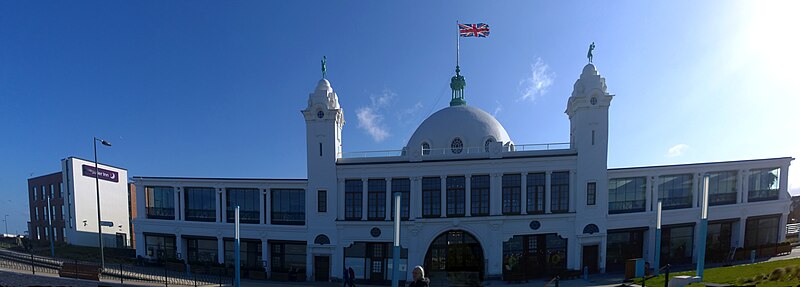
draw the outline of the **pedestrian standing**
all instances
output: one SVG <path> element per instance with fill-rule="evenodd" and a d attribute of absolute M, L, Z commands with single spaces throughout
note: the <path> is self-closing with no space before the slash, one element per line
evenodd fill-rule
<path fill-rule="evenodd" d="M 424 273 L 424 269 L 420 266 L 415 266 L 412 272 L 413 282 L 409 283 L 409 287 L 429 287 L 430 282 L 428 278 L 425 278 Z"/>

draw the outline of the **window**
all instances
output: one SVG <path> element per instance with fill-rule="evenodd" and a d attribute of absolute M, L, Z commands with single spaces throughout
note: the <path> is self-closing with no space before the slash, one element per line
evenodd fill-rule
<path fill-rule="evenodd" d="M 633 177 L 629 178 L 618 178 L 610 179 L 608 189 L 609 190 L 608 209 L 609 214 L 613 214 L 637 212 L 642 212 L 646 209 L 645 205 L 646 185 L 646 177 Z"/>
<path fill-rule="evenodd" d="M 463 143 L 461 139 L 459 138 L 455 138 L 451 143 L 451 149 L 452 153 L 456 154 L 460 154 L 462 152 L 463 148 Z"/>
<path fill-rule="evenodd" d="M 486 140 L 484 144 L 484 150 L 485 152 L 489 152 L 490 146 L 494 141 L 492 138 L 490 138 Z"/>
<path fill-rule="evenodd" d="M 780 215 L 776 215 L 774 216 L 767 216 L 748 218 L 746 222 L 745 237 L 745 248 L 752 248 L 764 245 L 777 243 L 780 221 Z"/>
<path fill-rule="evenodd" d="M 305 190 L 301 189 L 271 189 L 271 224 L 290 225 L 305 225 Z"/>
<path fill-rule="evenodd" d="M 34 186 L 33 189 L 33 201 L 38 200 L 38 190 L 36 186 Z"/>
<path fill-rule="evenodd" d="M 694 225 L 681 225 L 683 226 L 667 227 L 663 228 L 662 234 L 661 253 L 662 266 L 668 263 L 671 264 L 687 264 L 692 262 L 693 249 L 694 239 L 693 241 L 694 229 Z"/>
<path fill-rule="evenodd" d="M 659 193 L 659 199 L 662 200 L 662 208 L 666 210 L 671 209 L 690 208 L 692 204 L 692 174 L 683 174 L 679 175 L 668 175 L 659 177 L 659 183 L 658 187 Z"/>
<path fill-rule="evenodd" d="M 563 213 L 569 211 L 569 184 L 570 176 L 568 171 L 564 171 L 560 172 L 553 172 L 551 175 L 551 212 L 556 213 Z"/>
<path fill-rule="evenodd" d="M 176 236 L 144 234 L 145 246 L 146 252 L 146 256 L 152 258 L 156 258 L 162 261 L 165 257 L 168 258 L 176 258 Z"/>
<path fill-rule="evenodd" d="M 64 196 L 64 192 L 63 183 L 59 183 L 59 197 L 63 198 Z"/>
<path fill-rule="evenodd" d="M 401 192 L 401 205 L 400 212 L 401 220 L 408 220 L 409 216 L 410 192 L 410 180 L 407 178 L 399 178 L 395 179 L 392 179 L 391 184 L 393 193 L 397 192 Z M 392 213 L 391 218 L 394 219 L 394 207 L 395 205 L 393 200 L 392 209 Z M 394 195 L 392 198 L 394 199 Z"/>
<path fill-rule="evenodd" d="M 528 214 L 540 214 L 545 212 L 545 200 L 546 178 L 546 173 L 529 173 L 526 178 L 526 186 L 527 184 L 526 193 L 526 209 Z"/>
<path fill-rule="evenodd" d="M 317 199 L 317 211 L 320 212 L 327 212 L 327 191 L 325 190 L 318 190 Z"/>
<path fill-rule="evenodd" d="M 441 181 L 439 177 L 426 177 L 422 179 L 422 213 L 423 217 L 441 217 Z"/>
<path fill-rule="evenodd" d="M 421 145 L 422 156 L 423 155 L 430 155 L 430 144 L 426 142 L 423 142 Z"/>
<path fill-rule="evenodd" d="M 259 223 L 260 208 L 259 203 L 259 194 L 260 190 L 256 188 L 226 188 L 226 197 L 227 214 L 226 218 L 228 223 L 235 223 L 235 207 L 238 205 L 240 209 L 239 214 L 241 223 L 248 223 L 255 224 Z"/>
<path fill-rule="evenodd" d="M 262 248 L 260 240 L 254 240 L 240 239 L 240 265 L 245 269 L 261 269 L 263 266 L 261 254 L 261 248 Z M 224 239 L 224 251 L 225 255 L 224 258 L 226 266 L 233 266 L 235 258 L 235 241 L 232 239 Z"/>
<path fill-rule="evenodd" d="M 588 182 L 587 185 L 586 191 L 587 205 L 595 205 L 596 203 L 596 182 Z"/>
<path fill-rule="evenodd" d="M 369 179 L 368 182 L 368 220 L 384 220 L 386 215 L 386 181 L 383 179 Z"/>
<path fill-rule="evenodd" d="M 446 182 L 446 196 L 447 216 L 452 217 L 465 216 L 465 177 L 461 176 L 456 176 L 454 177 L 447 177 Z"/>
<path fill-rule="evenodd" d="M 185 219 L 188 221 L 203 221 L 212 222 L 216 221 L 216 201 L 217 193 L 214 188 L 202 187 L 184 187 L 185 195 Z"/>
<path fill-rule="evenodd" d="M 355 180 L 345 180 L 345 220 L 361 220 L 362 216 L 362 208 L 363 186 L 362 180 L 359 179 Z"/>
<path fill-rule="evenodd" d="M 34 208 L 34 220 L 38 220 L 37 221 L 39 220 L 39 215 L 38 208 Z"/>
<path fill-rule="evenodd" d="M 49 191 L 49 198 L 55 198 L 55 188 L 54 184 L 50 184 L 49 187 L 50 188 Z"/>
<path fill-rule="evenodd" d="M 752 202 L 778 199 L 780 172 L 780 168 L 769 168 L 767 169 L 763 169 L 751 170 L 749 177 L 748 202 Z"/>
<path fill-rule="evenodd" d="M 709 181 L 709 206 L 717 205 L 734 204 L 737 202 L 737 191 L 736 187 L 737 183 L 737 171 L 724 171 L 722 172 L 708 173 Z"/>
<path fill-rule="evenodd" d="M 168 219 L 173 220 L 175 216 L 174 211 L 174 196 L 172 187 L 171 187 L 145 186 L 146 206 L 147 218 L 156 219 Z"/>
<path fill-rule="evenodd" d="M 502 210 L 503 214 L 520 214 L 521 202 L 521 174 L 504 174 L 502 177 L 502 200 L 503 206 Z"/>
<path fill-rule="evenodd" d="M 306 274 L 306 242 L 270 242 L 271 251 L 271 272 L 284 273 L 294 272 L 297 274 Z"/>
<path fill-rule="evenodd" d="M 198 238 L 187 238 L 187 259 L 189 263 L 196 264 L 198 263 L 203 264 L 218 264 L 218 248 L 216 238 L 212 239 Z"/>
<path fill-rule="evenodd" d="M 477 175 L 471 177 L 471 216 L 485 216 L 489 215 L 489 205 L 490 199 L 489 195 L 490 189 L 490 179 L 489 175 Z"/>
<path fill-rule="evenodd" d="M 608 231 L 606 247 L 606 269 L 612 271 L 619 271 L 624 270 L 625 263 L 628 259 L 641 258 L 643 257 L 644 244 L 644 230 L 648 229 L 645 227 L 643 228 L 636 228 L 633 230 L 626 230 Z"/>

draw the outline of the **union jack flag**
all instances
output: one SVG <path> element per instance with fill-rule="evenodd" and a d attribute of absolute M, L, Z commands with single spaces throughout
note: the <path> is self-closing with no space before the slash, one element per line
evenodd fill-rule
<path fill-rule="evenodd" d="M 484 23 L 479 23 L 475 24 L 459 24 L 459 35 L 462 37 L 487 37 L 489 34 L 489 26 Z"/>

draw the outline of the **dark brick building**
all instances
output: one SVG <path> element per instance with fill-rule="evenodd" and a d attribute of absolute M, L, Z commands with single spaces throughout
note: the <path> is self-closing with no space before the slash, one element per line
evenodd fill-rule
<path fill-rule="evenodd" d="M 61 172 L 57 172 L 50 174 L 28 179 L 28 185 L 30 216 L 29 232 L 31 240 L 45 241 L 49 241 L 50 232 L 47 230 L 49 225 L 47 216 L 50 215 L 52 219 L 52 231 L 55 235 L 55 242 L 65 242 L 65 220 L 68 209 L 64 207 L 66 194 L 63 184 L 63 176 Z M 47 210 L 48 202 L 50 198 L 50 211 Z"/>

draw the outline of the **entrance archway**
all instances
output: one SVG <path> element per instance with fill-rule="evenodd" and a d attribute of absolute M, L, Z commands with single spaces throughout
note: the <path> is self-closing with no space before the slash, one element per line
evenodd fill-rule
<path fill-rule="evenodd" d="M 471 234 L 462 230 L 450 230 L 441 234 L 433 240 L 426 254 L 424 263 L 426 274 L 432 282 L 432 286 L 434 282 L 441 282 L 448 286 L 478 286 L 484 280 L 484 259 L 482 246 L 478 240 Z"/>

